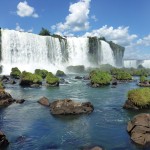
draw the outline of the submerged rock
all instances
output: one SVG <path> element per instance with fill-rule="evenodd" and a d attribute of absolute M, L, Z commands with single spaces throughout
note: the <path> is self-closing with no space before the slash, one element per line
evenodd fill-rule
<path fill-rule="evenodd" d="M 84 78 L 80 76 L 76 76 L 75 79 L 82 79 Z"/>
<path fill-rule="evenodd" d="M 0 149 L 2 149 L 8 146 L 9 144 L 9 143 L 4 133 L 0 131 Z"/>
<path fill-rule="evenodd" d="M 47 106 L 49 106 L 50 105 L 49 100 L 45 97 L 43 97 L 39 99 L 38 102 L 39 103 L 42 105 Z"/>
<path fill-rule="evenodd" d="M 21 104 L 25 102 L 25 100 L 23 99 L 18 99 L 20 100 L 16 100 L 16 104 L 17 103 Z"/>
<path fill-rule="evenodd" d="M 65 100 L 59 100 L 55 101 L 50 104 L 50 110 L 53 115 L 66 115 L 73 114 L 71 115 L 82 114 L 87 114 L 91 113 L 94 109 L 93 105 L 89 102 L 83 102 L 85 103 L 77 102 L 76 102 L 72 100 L 68 99 L 63 99 Z"/>
<path fill-rule="evenodd" d="M 130 135 L 132 140 L 136 143 L 144 146 L 145 145 L 150 144 L 150 114 L 138 114 L 140 115 L 136 115 L 132 120 L 128 122 L 127 129 L 127 130 Z"/>

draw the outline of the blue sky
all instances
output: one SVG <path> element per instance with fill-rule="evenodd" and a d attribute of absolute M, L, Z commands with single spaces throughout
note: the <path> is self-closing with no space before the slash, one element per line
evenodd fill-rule
<path fill-rule="evenodd" d="M 41 27 L 45 27 L 51 31 L 51 33 L 55 33 L 70 36 L 105 36 L 107 40 L 111 40 L 121 45 L 125 46 L 126 49 L 125 58 L 129 58 L 150 59 L 150 0 L 43 0 L 25 0 L 1 0 L 0 11 L 0 26 L 3 28 L 14 29 L 28 32 L 39 33 Z"/>

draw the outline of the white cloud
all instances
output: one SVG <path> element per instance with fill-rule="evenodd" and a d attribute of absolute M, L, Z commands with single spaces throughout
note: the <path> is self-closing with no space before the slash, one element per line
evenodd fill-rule
<path fill-rule="evenodd" d="M 78 2 L 70 5 L 69 10 L 70 13 L 69 14 L 65 19 L 65 21 L 63 24 L 62 22 L 58 23 L 57 24 L 52 26 L 51 28 L 56 30 L 58 32 L 66 32 L 68 33 L 73 32 L 84 31 L 88 29 L 89 29 L 89 19 L 90 5 L 90 1 L 92 0 L 81 0 Z"/>
<path fill-rule="evenodd" d="M 142 39 L 140 39 L 137 41 L 137 45 L 150 46 L 150 35 L 147 36 Z"/>
<path fill-rule="evenodd" d="M 93 19 L 96 23 L 98 20 L 95 15 L 93 15 L 92 14 L 91 19 Z"/>
<path fill-rule="evenodd" d="M 16 31 L 25 32 L 25 30 L 24 29 L 20 27 L 19 23 L 16 23 L 16 29 L 15 27 Z M 33 32 L 33 28 L 26 31 L 32 33 Z"/>
<path fill-rule="evenodd" d="M 19 31 L 24 32 L 24 29 L 21 28 L 19 24 L 20 23 L 16 23 L 16 30 Z"/>
<path fill-rule="evenodd" d="M 94 30 L 90 32 L 85 33 L 84 37 L 85 36 L 91 36 L 104 37 L 108 40 L 112 41 L 123 46 L 126 46 L 131 44 L 133 40 L 137 38 L 137 35 L 135 34 L 129 34 L 129 27 L 121 27 L 115 28 L 111 27 L 113 26 L 109 27 L 106 25 L 96 30 Z"/>
<path fill-rule="evenodd" d="M 36 13 L 34 8 L 28 5 L 27 1 L 23 1 L 25 2 L 19 2 L 19 4 L 17 6 L 17 15 L 19 15 L 21 17 L 31 17 L 38 18 L 39 17 L 37 13 Z"/>

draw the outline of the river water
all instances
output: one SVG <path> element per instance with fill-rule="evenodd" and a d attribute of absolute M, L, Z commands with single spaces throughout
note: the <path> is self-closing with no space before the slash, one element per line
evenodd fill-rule
<path fill-rule="evenodd" d="M 10 93 L 14 98 L 22 98 L 27 101 L 23 104 L 13 104 L 6 108 L 0 110 L 0 128 L 6 135 L 10 142 L 8 150 L 76 150 L 81 149 L 86 146 L 99 145 L 103 147 L 107 150 L 148 150 L 148 148 L 143 149 L 137 146 L 131 141 L 129 136 L 126 130 L 127 122 L 135 115 L 139 113 L 122 109 L 123 104 L 127 98 L 127 91 L 131 89 L 136 88 L 136 82 L 120 84 L 115 88 L 108 87 L 96 88 L 92 88 L 86 85 L 89 81 L 82 80 L 78 80 L 74 79 L 75 75 L 69 75 L 66 79 L 70 84 L 62 84 L 58 87 L 49 88 L 43 87 L 38 89 L 30 88 L 22 88 L 18 86 L 10 85 L 6 85 L 6 91 Z M 51 101 L 58 99 L 69 98 L 74 100 L 84 102 L 89 101 L 95 106 L 94 112 L 89 115 L 73 116 L 67 116 L 57 117 L 51 115 L 49 109 L 37 103 L 37 100 L 43 96 L 47 97 Z"/>

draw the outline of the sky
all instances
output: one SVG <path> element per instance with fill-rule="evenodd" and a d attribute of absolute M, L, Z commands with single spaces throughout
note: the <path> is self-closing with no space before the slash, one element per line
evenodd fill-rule
<path fill-rule="evenodd" d="M 85 37 L 90 36 L 95 36 L 100 37 L 104 36 L 108 41 L 112 41 L 125 47 L 125 59 L 150 59 L 150 0 L 1 0 L 0 9 L 0 27 L 4 29 L 12 29 L 20 31 L 31 32 L 38 34 L 42 27 L 46 28 L 52 33 L 68 36 L 81 36 Z"/>

